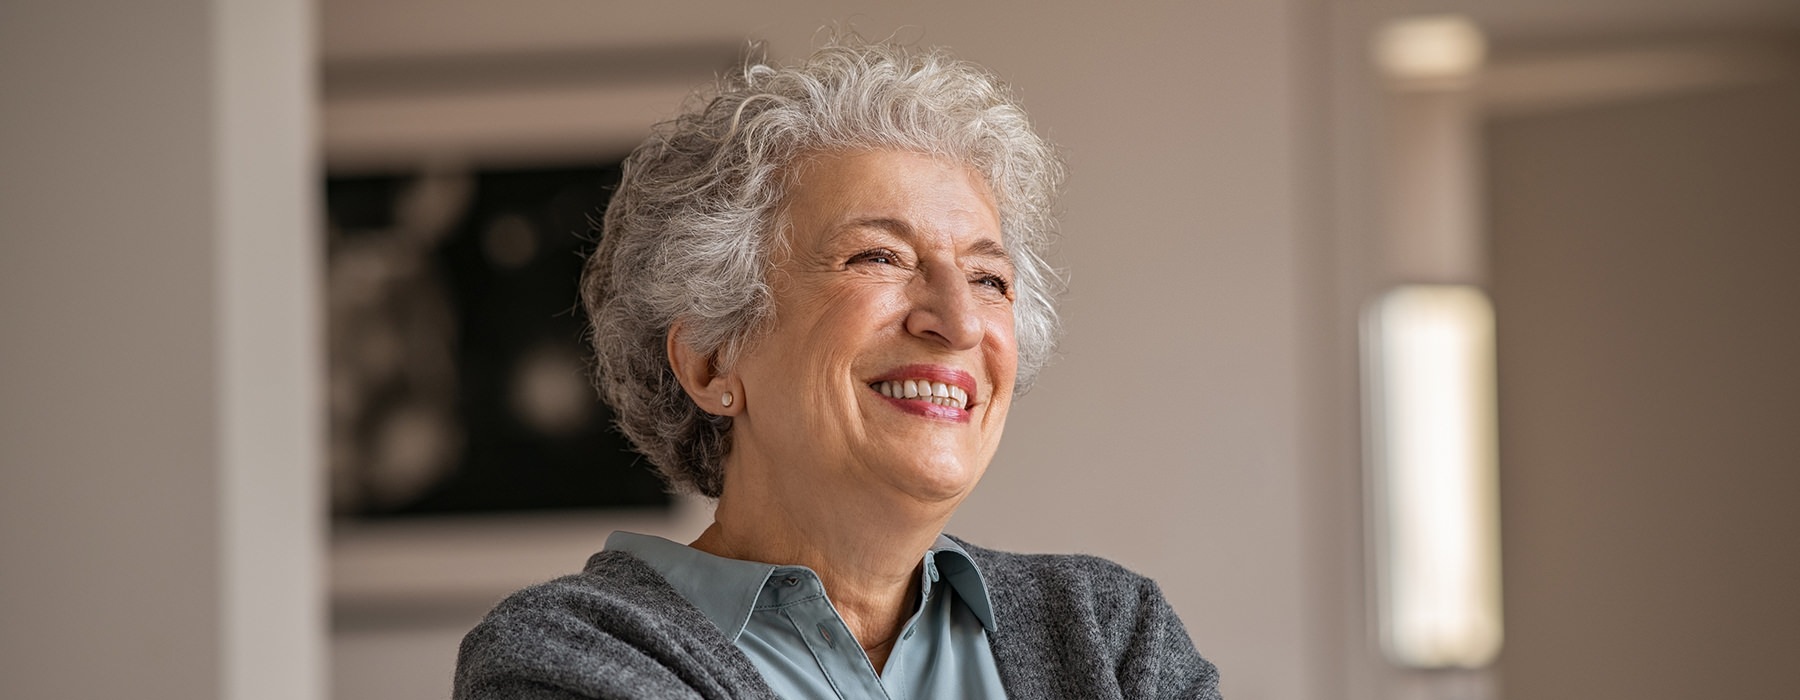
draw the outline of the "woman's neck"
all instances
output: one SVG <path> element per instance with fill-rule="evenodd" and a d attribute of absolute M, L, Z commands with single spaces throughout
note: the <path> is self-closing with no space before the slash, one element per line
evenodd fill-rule
<path fill-rule="evenodd" d="M 740 492 L 728 487 L 715 512 L 715 522 L 690 545 L 721 557 L 775 564 L 805 566 L 817 573 L 832 603 L 879 672 L 901 627 L 912 613 L 919 594 L 919 571 L 924 554 L 937 539 L 950 513 L 919 512 L 815 494 L 800 498 L 773 498 L 771 494 Z"/>

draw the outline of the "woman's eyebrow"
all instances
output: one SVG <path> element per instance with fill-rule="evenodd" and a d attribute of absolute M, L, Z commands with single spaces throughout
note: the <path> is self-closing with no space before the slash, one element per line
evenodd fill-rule
<path fill-rule="evenodd" d="M 903 220 L 887 217 L 872 217 L 850 220 L 837 227 L 835 234 L 839 235 L 855 230 L 872 228 L 881 230 L 898 237 L 908 238 L 912 237 L 912 227 Z"/>
<path fill-rule="evenodd" d="M 849 220 L 833 226 L 822 241 L 820 245 L 830 248 L 848 244 L 845 239 L 853 240 L 859 245 L 864 243 L 859 240 L 850 238 L 854 233 L 872 230 L 896 239 L 910 239 L 912 235 L 911 227 L 901 220 L 882 217 L 874 217 Z"/>
<path fill-rule="evenodd" d="M 995 259 L 1009 267 L 1015 267 L 1009 251 L 995 239 L 983 237 L 973 242 L 964 249 L 964 256 Z"/>

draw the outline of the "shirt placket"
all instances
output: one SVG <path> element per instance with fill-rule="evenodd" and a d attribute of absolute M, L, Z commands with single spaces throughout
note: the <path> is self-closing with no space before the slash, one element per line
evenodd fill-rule
<path fill-rule="evenodd" d="M 856 640 L 826 597 L 821 584 L 810 574 L 784 574 L 779 585 L 790 588 L 780 597 L 795 601 L 781 606 L 781 612 L 795 628 L 811 653 L 839 698 L 889 698 L 885 688 Z"/>
<path fill-rule="evenodd" d="M 929 609 L 936 584 L 941 578 L 935 562 L 934 552 L 928 552 L 921 573 L 920 598 L 913 614 L 904 625 L 899 635 L 894 642 L 886 666 L 881 676 L 883 681 L 896 678 L 904 679 L 908 677 L 910 658 L 906 655 L 911 646 L 908 641 L 912 639 Z M 893 700 L 905 700 L 905 692 L 897 690 L 892 693 Z"/>

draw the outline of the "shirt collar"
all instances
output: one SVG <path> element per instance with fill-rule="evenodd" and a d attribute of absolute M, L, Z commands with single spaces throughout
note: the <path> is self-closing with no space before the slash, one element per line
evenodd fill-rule
<path fill-rule="evenodd" d="M 747 624 L 765 584 L 779 566 L 720 557 L 659 537 L 619 531 L 608 537 L 605 550 L 626 552 L 642 560 L 667 579 L 673 588 L 698 609 L 734 643 Z M 926 585 L 940 579 L 948 583 L 988 632 L 995 631 L 995 622 L 985 581 L 970 555 L 953 540 L 941 534 L 924 556 Z"/>
<path fill-rule="evenodd" d="M 927 552 L 925 558 L 928 578 L 934 567 L 939 578 L 948 583 L 963 603 L 974 613 L 988 633 L 994 633 L 996 625 L 985 580 L 973 559 L 958 543 L 941 533 L 933 545 Z"/>
<path fill-rule="evenodd" d="M 734 643 L 746 625 L 763 586 L 777 566 L 720 557 L 659 537 L 617 530 L 606 541 L 606 550 L 626 552 L 644 561 L 665 578 L 672 587 L 706 616 Z"/>

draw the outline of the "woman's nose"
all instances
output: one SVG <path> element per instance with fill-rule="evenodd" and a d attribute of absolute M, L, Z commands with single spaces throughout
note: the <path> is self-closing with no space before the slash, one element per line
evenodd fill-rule
<path fill-rule="evenodd" d="M 953 350 L 964 350 L 979 346 L 983 331 L 973 290 L 959 269 L 937 269 L 915 279 L 908 289 L 913 306 L 906 319 L 906 330 L 915 336 L 934 340 Z"/>

